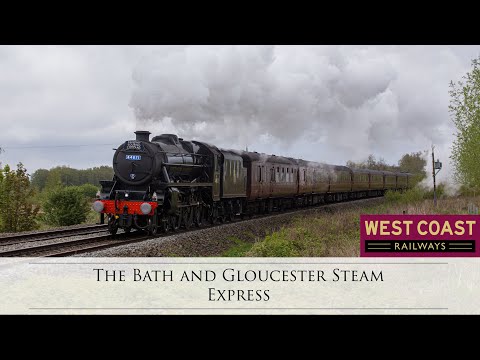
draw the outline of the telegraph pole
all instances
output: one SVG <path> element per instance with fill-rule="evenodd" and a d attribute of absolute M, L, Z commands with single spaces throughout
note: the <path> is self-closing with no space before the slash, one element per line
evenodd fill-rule
<path fill-rule="evenodd" d="M 438 205 L 437 204 L 436 191 L 436 179 L 435 168 L 434 151 L 434 145 L 432 145 L 432 170 L 433 180 L 433 184 L 434 206 Z"/>
<path fill-rule="evenodd" d="M 441 169 L 442 168 L 442 164 L 438 159 L 435 163 L 434 150 L 434 145 L 432 145 L 432 173 L 433 179 L 434 199 L 434 206 L 438 205 L 437 204 L 436 189 L 436 176 Z"/>

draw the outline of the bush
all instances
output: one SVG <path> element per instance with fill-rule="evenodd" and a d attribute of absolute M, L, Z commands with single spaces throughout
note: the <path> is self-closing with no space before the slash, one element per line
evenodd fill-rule
<path fill-rule="evenodd" d="M 424 190 L 418 187 L 414 187 L 416 188 L 409 189 L 402 194 L 402 203 L 407 204 L 412 203 L 422 202 L 425 196 Z"/>
<path fill-rule="evenodd" d="M 85 222 L 89 210 L 89 204 L 81 188 L 74 186 L 58 188 L 50 192 L 44 205 L 44 219 L 46 223 L 52 225 L 65 226 L 79 224 Z"/>
<path fill-rule="evenodd" d="M 402 197 L 402 193 L 395 191 L 387 190 L 385 193 L 385 198 L 387 202 L 394 203 L 399 202 Z"/>
<path fill-rule="evenodd" d="M 475 197 L 476 195 L 480 195 L 480 188 L 473 187 L 466 185 L 461 185 L 459 190 L 459 194 L 460 196 L 469 197 Z"/>
<path fill-rule="evenodd" d="M 84 184 L 80 186 L 79 187 L 79 188 L 82 192 L 84 196 L 90 199 L 95 198 L 98 190 L 100 189 L 91 184 Z"/>
<path fill-rule="evenodd" d="M 445 183 L 438 183 L 440 184 L 436 185 L 436 193 L 437 199 L 445 196 L 445 187 L 446 187 Z M 434 197 L 433 188 L 426 190 L 425 193 L 424 198 L 429 199 L 433 199 Z"/>
<path fill-rule="evenodd" d="M 19 163 L 16 170 L 11 169 L 7 164 L 3 169 L 0 169 L 0 231 L 5 232 L 29 231 L 38 228 L 37 215 L 39 211 L 39 207 L 34 202 L 35 192 L 30 182 L 27 172 L 22 163 Z"/>
<path fill-rule="evenodd" d="M 397 191 L 386 191 L 385 195 L 385 199 L 390 203 L 408 204 L 422 201 L 425 197 L 425 193 L 424 190 L 418 187 L 414 187 L 416 188 L 409 189 L 402 193 Z M 432 192 L 433 194 L 433 189 Z"/>

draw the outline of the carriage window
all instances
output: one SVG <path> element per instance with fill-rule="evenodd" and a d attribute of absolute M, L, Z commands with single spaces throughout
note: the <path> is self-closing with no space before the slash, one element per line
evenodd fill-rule
<path fill-rule="evenodd" d="M 258 182 L 261 182 L 261 166 L 258 166 L 257 178 Z"/>
<path fill-rule="evenodd" d="M 275 182 L 276 178 L 275 180 L 275 168 L 271 168 L 271 181 L 274 182 Z"/>
<path fill-rule="evenodd" d="M 304 180 L 306 183 L 306 170 L 304 170 Z"/>

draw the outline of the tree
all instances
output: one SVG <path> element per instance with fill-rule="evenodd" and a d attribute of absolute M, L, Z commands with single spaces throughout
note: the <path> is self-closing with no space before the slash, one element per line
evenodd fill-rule
<path fill-rule="evenodd" d="M 397 167 L 393 165 L 388 165 L 383 158 L 376 160 L 375 156 L 372 154 L 370 154 L 367 159 L 358 163 L 356 163 L 352 161 L 347 161 L 347 162 L 346 166 L 351 168 L 358 169 L 383 170 L 381 171 L 399 171 L 398 167 Z"/>
<path fill-rule="evenodd" d="M 20 162 L 17 166 L 17 170 L 12 170 L 7 164 L 0 172 L 0 209 L 1 231 L 12 232 L 33 230 L 38 227 L 36 220 L 39 209 L 33 202 L 35 191 L 31 185 L 27 171 Z"/>
<path fill-rule="evenodd" d="M 412 184 L 413 186 L 421 181 L 426 178 L 426 170 L 425 170 L 427 162 L 426 158 L 428 153 L 428 151 L 423 152 L 419 151 L 420 152 L 413 152 L 409 154 L 404 154 L 398 163 L 400 171 L 404 172 L 408 172 L 413 174 Z"/>
<path fill-rule="evenodd" d="M 89 204 L 87 199 L 80 188 L 75 186 L 69 186 L 67 187 L 57 187 L 50 192 L 44 205 L 44 220 L 49 224 L 63 226 L 73 225 L 82 223 L 86 220 L 89 209 Z"/>
<path fill-rule="evenodd" d="M 45 190 L 48 192 L 53 191 L 57 189 L 62 187 L 64 185 L 61 180 L 61 176 L 59 172 L 55 169 L 51 169 L 53 170 L 49 171 L 48 175 L 46 178 L 45 184 L 43 190 Z"/>
<path fill-rule="evenodd" d="M 413 152 L 409 154 L 404 154 L 398 162 L 399 167 L 400 171 L 413 173 L 416 174 L 423 174 L 424 178 L 426 176 L 426 172 L 425 168 L 427 163 L 426 157 L 428 153 L 427 151 L 423 152 L 419 151 L 417 152 Z"/>
<path fill-rule="evenodd" d="M 99 187 L 86 183 L 88 184 L 84 184 L 78 187 L 80 189 L 84 196 L 90 199 L 91 199 L 95 198 L 98 191 L 99 191 Z"/>
<path fill-rule="evenodd" d="M 426 153 L 420 152 L 413 152 L 409 154 L 404 154 L 398 162 L 398 166 L 387 164 L 383 158 L 377 160 L 373 154 L 369 155 L 367 159 L 358 163 L 348 160 L 346 166 L 355 169 L 365 169 L 398 172 L 409 172 L 414 175 L 412 181 L 413 186 L 422 180 L 426 177 L 426 172 L 425 168 L 427 163 L 426 158 Z"/>
<path fill-rule="evenodd" d="M 31 181 L 32 185 L 38 189 L 39 191 L 43 190 L 46 185 L 47 180 L 49 175 L 49 170 L 45 169 L 38 169 L 32 174 Z"/>
<path fill-rule="evenodd" d="M 456 137 L 453 143 L 451 157 L 454 167 L 456 181 L 467 187 L 476 189 L 480 189 L 480 168 L 478 165 L 478 154 L 480 154 L 480 56 L 472 61 L 472 70 L 462 77 L 464 81 L 459 81 L 455 83 L 451 80 L 449 93 L 451 97 L 450 102 L 449 109 L 453 122 L 457 128 Z"/>
<path fill-rule="evenodd" d="M 76 169 L 65 166 L 59 166 L 49 170 L 43 169 L 38 169 L 32 176 L 32 182 L 39 190 L 43 191 L 44 188 L 51 188 L 56 186 L 60 183 L 69 186 L 77 186 L 85 184 L 90 184 L 99 187 L 99 180 L 111 180 L 113 176 L 113 168 L 109 166 L 104 166 L 85 169 Z"/>

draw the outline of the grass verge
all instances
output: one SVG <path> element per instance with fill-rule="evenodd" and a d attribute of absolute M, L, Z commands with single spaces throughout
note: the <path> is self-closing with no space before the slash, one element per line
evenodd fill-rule
<path fill-rule="evenodd" d="M 360 250 L 359 242 L 360 236 L 360 214 L 468 214 L 468 204 L 472 203 L 478 206 L 480 202 L 480 197 L 457 197 L 439 199 L 436 208 L 431 199 L 425 199 L 425 195 L 419 190 L 415 189 L 404 193 L 390 193 L 385 196 L 385 202 L 378 205 L 366 207 L 355 207 L 338 210 L 331 209 L 317 214 L 300 217 L 296 217 L 291 224 L 259 239 L 249 247 L 237 247 L 232 256 L 271 257 L 355 257 L 359 256 Z"/>

